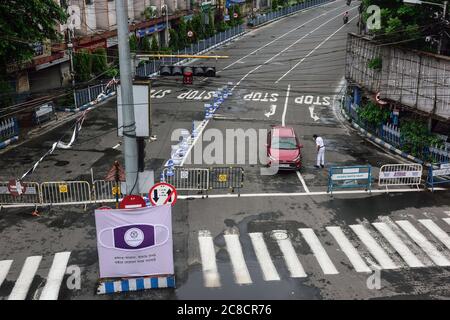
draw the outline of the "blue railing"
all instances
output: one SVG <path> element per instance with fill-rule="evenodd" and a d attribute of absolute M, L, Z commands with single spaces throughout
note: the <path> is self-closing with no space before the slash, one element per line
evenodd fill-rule
<path fill-rule="evenodd" d="M 4 118 L 0 119 L 0 149 L 4 148 L 12 142 L 17 140 L 18 139 L 19 131 L 19 124 L 17 118 L 13 117 L 9 117 L 11 118 Z"/>
<path fill-rule="evenodd" d="M 248 20 L 248 26 L 257 26 L 265 23 L 296 12 L 304 9 L 309 8 L 329 2 L 333 1 L 335 0 L 308 0 L 293 6 L 285 7 L 279 10 L 270 12 L 256 17 Z"/>
<path fill-rule="evenodd" d="M 201 40 L 196 43 L 192 44 L 184 49 L 173 52 L 170 54 L 177 55 L 195 55 L 219 45 L 243 33 L 244 31 L 244 25 L 239 25 L 225 31 L 218 33 L 211 37 L 206 39 Z M 169 57 L 156 60 L 147 61 L 137 66 L 136 71 L 136 75 L 140 77 L 146 77 L 157 74 L 159 70 L 160 66 L 167 64 L 174 65 L 172 64 L 180 63 L 186 59 L 180 58 Z"/>

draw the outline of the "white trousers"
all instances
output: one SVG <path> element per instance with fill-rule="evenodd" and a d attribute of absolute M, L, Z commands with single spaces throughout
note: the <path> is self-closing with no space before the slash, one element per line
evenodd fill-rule
<path fill-rule="evenodd" d="M 319 149 L 317 155 L 317 166 L 324 165 L 325 159 L 325 147 L 323 147 Z"/>

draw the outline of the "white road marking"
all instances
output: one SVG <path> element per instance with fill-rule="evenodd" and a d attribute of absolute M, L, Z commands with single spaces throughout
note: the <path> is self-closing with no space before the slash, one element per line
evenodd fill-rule
<path fill-rule="evenodd" d="M 450 239 L 449 235 L 430 219 L 419 219 L 418 221 L 423 225 L 438 239 L 449 249 L 450 249 Z"/>
<path fill-rule="evenodd" d="M 302 184 L 302 185 L 308 195 L 310 192 L 310 191 L 306 184 L 306 183 L 303 177 L 299 171 L 296 171 L 296 173 L 298 177 Z"/>
<path fill-rule="evenodd" d="M 407 264 L 411 267 L 424 267 L 424 265 L 412 252 L 403 242 L 397 234 L 385 223 L 377 222 L 372 224 L 383 236 L 399 254 Z"/>
<path fill-rule="evenodd" d="M 339 273 L 332 262 L 327 253 L 320 242 L 320 241 L 312 229 L 308 228 L 299 228 L 298 230 L 301 232 L 303 237 L 310 247 L 314 254 L 320 266 L 325 274 L 337 274 Z"/>
<path fill-rule="evenodd" d="M 400 220 L 395 222 L 413 239 L 413 240 L 417 245 L 421 247 L 423 251 L 427 254 L 436 265 L 441 266 L 450 266 L 450 261 L 435 248 L 432 243 L 427 240 L 409 221 L 405 220 Z"/>
<path fill-rule="evenodd" d="M 398 267 L 394 262 L 383 249 L 370 234 L 367 230 L 363 225 L 350 225 L 350 227 L 364 244 L 370 252 L 380 265 L 382 269 L 397 269 Z"/>
<path fill-rule="evenodd" d="M 33 280 L 36 272 L 42 259 L 42 256 L 29 256 L 25 261 L 24 265 L 18 278 L 16 281 L 11 293 L 8 298 L 8 300 L 24 300 L 26 297 Z"/>
<path fill-rule="evenodd" d="M 446 223 L 450 225 L 450 218 L 443 218 L 443 219 Z"/>
<path fill-rule="evenodd" d="M 4 261 L 0 261 L 0 288 L 2 284 L 8 273 L 13 262 L 13 260 L 2 260 Z"/>
<path fill-rule="evenodd" d="M 202 266 L 205 287 L 221 287 L 220 278 L 217 267 L 214 244 L 212 237 L 209 231 L 205 230 L 201 230 L 198 237 Z"/>
<path fill-rule="evenodd" d="M 343 29 L 346 25 L 343 25 L 334 32 L 323 41 L 311 51 L 297 63 L 290 69 L 278 79 L 275 83 L 278 83 L 287 75 L 305 60 L 318 49 L 332 37 L 338 32 Z M 349 21 L 350 22 L 358 17 L 356 16 Z M 350 9 L 351 10 L 355 9 L 357 7 Z M 314 32 L 315 30 L 311 31 Z M 335 16 L 334 20 L 336 18 Z"/>
<path fill-rule="evenodd" d="M 46 281 L 45 287 L 44 287 L 40 296 L 40 300 L 57 300 L 62 282 L 66 271 L 67 266 L 70 256 L 70 252 L 60 252 L 56 253 Z"/>
<path fill-rule="evenodd" d="M 310 117 L 315 121 L 321 120 L 320 119 L 314 112 L 314 108 L 315 108 L 314 106 L 310 106 L 309 109 L 310 113 Z"/>
<path fill-rule="evenodd" d="M 284 108 L 282 116 L 282 125 L 284 128 L 285 124 L 285 119 L 287 111 L 289 96 L 290 90 L 290 86 L 291 88 L 290 84 L 289 84 L 287 89 L 285 102 L 284 107 Z"/>
<path fill-rule="evenodd" d="M 277 57 L 298 43 L 311 34 L 338 17 L 340 17 L 340 13 L 338 15 L 328 20 L 300 38 L 287 47 L 282 50 L 267 60 L 262 64 L 258 66 L 251 70 L 241 78 L 231 90 L 232 92 L 238 86 L 239 86 L 241 82 L 245 79 L 251 74 Z M 308 21 L 302 25 L 302 26 L 314 20 L 326 14 L 322 14 Z M 336 10 L 331 10 L 334 11 Z"/>
<path fill-rule="evenodd" d="M 242 249 L 239 238 L 238 234 L 224 234 L 225 241 L 230 258 L 232 264 L 235 277 L 236 283 L 241 284 L 251 284 L 252 282 L 243 254 Z"/>
<path fill-rule="evenodd" d="M 290 273 L 290 276 L 294 278 L 305 277 L 307 276 L 300 262 L 291 242 L 287 236 L 284 238 L 277 238 L 276 240 L 279 247 L 282 253 L 287 266 Z M 285 230 L 274 230 L 273 233 L 278 233 L 285 234 L 288 232 Z"/>
<path fill-rule="evenodd" d="M 262 271 L 264 280 L 267 281 L 273 281 L 280 280 L 280 277 L 274 265 L 269 253 L 263 237 L 263 233 L 249 233 L 250 238 L 257 258 Z"/>
<path fill-rule="evenodd" d="M 121 143 L 118 143 L 118 144 L 112 147 L 112 149 L 116 149 L 121 146 Z"/>
<path fill-rule="evenodd" d="M 361 257 L 358 252 L 345 235 L 340 227 L 336 226 L 325 227 L 328 231 L 334 238 L 343 252 L 344 252 L 353 266 L 357 272 L 372 272 L 372 271 Z"/>
<path fill-rule="evenodd" d="M 270 118 L 270 116 L 274 115 L 276 111 L 277 106 L 275 105 L 271 105 L 270 107 L 270 111 L 266 112 L 265 115 L 268 118 Z"/>
<path fill-rule="evenodd" d="M 230 64 L 221 70 L 225 70 L 237 63 L 238 63 L 250 56 L 254 54 L 282 38 L 304 26 L 309 23 L 327 14 L 340 9 L 344 6 L 340 7 L 336 8 L 320 15 L 306 22 L 301 25 L 294 28 L 278 37 L 264 45 L 260 47 L 241 58 Z"/>

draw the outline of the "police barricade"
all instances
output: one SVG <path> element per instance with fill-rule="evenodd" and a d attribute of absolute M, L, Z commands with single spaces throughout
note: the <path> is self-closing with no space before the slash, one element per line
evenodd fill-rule
<path fill-rule="evenodd" d="M 371 192 L 372 180 L 372 170 L 371 166 L 349 166 L 347 167 L 331 167 L 329 171 L 328 188 L 327 192 L 332 195 L 334 190 L 338 189 L 355 188 L 361 188 L 367 191 Z"/>
<path fill-rule="evenodd" d="M 176 167 L 172 169 L 166 168 L 164 170 L 165 183 L 166 182 L 174 186 L 177 191 L 208 191 L 209 187 L 209 169 L 205 168 L 190 168 Z"/>
<path fill-rule="evenodd" d="M 428 172 L 427 183 L 427 187 L 431 187 L 431 190 L 434 191 L 434 187 L 435 185 L 446 184 L 450 183 L 450 163 L 441 163 L 435 168 L 431 165 Z"/>
<path fill-rule="evenodd" d="M 23 182 L 21 183 L 24 188 L 24 192 L 20 195 L 16 196 L 12 194 L 9 190 L 8 186 L 9 182 L 0 182 L 0 205 L 9 204 L 39 204 L 41 201 L 40 191 L 39 184 L 35 182 Z"/>
<path fill-rule="evenodd" d="M 389 186 L 416 186 L 418 189 L 422 179 L 423 166 L 420 164 L 388 164 L 384 165 L 380 168 L 378 185 L 381 187 L 385 187 L 387 191 Z"/>
<path fill-rule="evenodd" d="M 210 169 L 209 181 L 210 189 L 228 189 L 232 192 L 237 189 L 240 196 L 240 190 L 243 186 L 244 180 L 244 169 L 241 167 L 215 167 Z"/>
<path fill-rule="evenodd" d="M 121 191 L 121 182 L 117 187 L 115 181 L 98 180 L 94 180 L 93 183 L 92 189 L 93 199 L 97 201 L 106 200 L 112 200 L 116 199 L 116 193 L 119 192 L 119 198 L 120 198 L 124 197 Z"/>
<path fill-rule="evenodd" d="M 74 203 L 80 203 L 78 202 L 86 203 L 91 201 L 91 188 L 89 183 L 85 181 L 62 181 L 60 182 L 45 182 L 41 184 L 42 205 L 43 204 Z"/>

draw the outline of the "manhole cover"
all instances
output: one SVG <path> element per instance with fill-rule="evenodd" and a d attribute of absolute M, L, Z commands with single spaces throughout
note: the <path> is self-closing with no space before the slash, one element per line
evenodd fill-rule
<path fill-rule="evenodd" d="M 289 238 L 289 235 L 287 231 L 283 230 L 273 230 L 271 233 L 271 235 L 272 239 L 277 240 L 285 240 Z"/>

